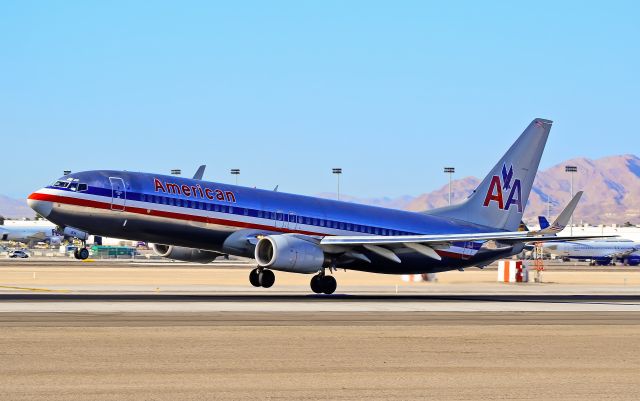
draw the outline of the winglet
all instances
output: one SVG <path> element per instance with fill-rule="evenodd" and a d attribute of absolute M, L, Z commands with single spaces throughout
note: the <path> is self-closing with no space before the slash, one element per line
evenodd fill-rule
<path fill-rule="evenodd" d="M 193 177 L 193 179 L 200 180 L 202 180 L 206 165 L 200 165 Z"/>
<path fill-rule="evenodd" d="M 566 227 L 569 222 L 574 211 L 584 191 L 578 191 L 573 198 L 551 225 L 535 233 L 536 235 L 544 234 L 555 234 L 561 231 Z"/>

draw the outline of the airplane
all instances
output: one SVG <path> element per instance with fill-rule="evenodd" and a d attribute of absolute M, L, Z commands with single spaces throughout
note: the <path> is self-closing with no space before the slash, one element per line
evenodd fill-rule
<path fill-rule="evenodd" d="M 640 265 L 640 243 L 635 242 L 628 240 L 593 240 L 589 241 L 563 242 L 541 243 L 541 245 L 544 251 L 564 258 L 573 259 L 588 259 L 592 261 L 592 264 L 604 266 L 609 265 L 616 260 L 622 260 L 624 265 L 636 266 Z M 547 220 L 544 216 L 538 216 L 542 231 L 550 226 Z"/>
<path fill-rule="evenodd" d="M 423 212 L 412 212 L 186 178 L 149 173 L 106 170 L 78 172 L 63 177 L 29 195 L 28 204 L 32 209 L 64 229 L 64 234 L 86 241 L 89 234 L 150 242 L 157 254 L 171 259 L 207 263 L 224 254 L 254 258 L 257 265 L 248 275 L 252 286 L 270 288 L 275 282 L 274 270 L 314 275 L 309 284 L 314 293 L 332 294 L 338 286 L 334 274 L 338 268 L 385 274 L 411 274 L 434 273 L 474 266 L 483 267 L 496 260 L 520 253 L 526 243 L 549 238 L 543 233 L 517 231 L 552 124 L 550 120 L 535 118 L 466 200 L 459 204 Z M 558 237 L 553 240 L 589 239 L 597 236 Z M 80 260 L 88 257 L 88 250 L 83 246 L 76 255 Z"/>
<path fill-rule="evenodd" d="M 52 245 L 56 245 L 61 243 L 63 237 L 58 234 L 55 224 L 40 224 L 18 223 L 6 225 L 4 219 L 0 218 L 0 241 L 11 241 L 24 243 L 30 246 L 37 242 L 46 242 Z"/>

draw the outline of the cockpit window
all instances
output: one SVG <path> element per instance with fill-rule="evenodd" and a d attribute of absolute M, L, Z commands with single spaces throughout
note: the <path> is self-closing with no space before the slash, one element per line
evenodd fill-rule
<path fill-rule="evenodd" d="M 78 183 L 74 183 L 76 182 L 72 183 L 71 183 L 68 188 L 69 189 L 72 191 L 77 191 L 78 189 Z"/>
<path fill-rule="evenodd" d="M 88 187 L 87 189 L 87 184 L 81 183 L 79 184 L 78 185 L 78 191 L 82 192 L 83 191 L 87 191 Z"/>
<path fill-rule="evenodd" d="M 57 181 L 52 185 L 55 187 L 67 188 L 69 186 L 69 182 L 61 181 Z"/>

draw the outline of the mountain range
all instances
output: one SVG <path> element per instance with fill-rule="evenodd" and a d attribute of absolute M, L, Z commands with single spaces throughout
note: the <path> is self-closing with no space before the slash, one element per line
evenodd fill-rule
<path fill-rule="evenodd" d="M 605 224 L 632 222 L 640 225 L 640 158 L 631 154 L 596 159 L 576 158 L 559 163 L 546 170 L 538 172 L 525 212 L 524 220 L 528 223 L 537 222 L 537 215 L 547 215 L 548 209 L 551 218 L 555 217 L 570 199 L 571 174 L 565 172 L 565 165 L 575 165 L 579 172 L 574 173 L 573 182 L 574 193 L 583 189 L 584 194 L 574 215 L 574 223 Z M 365 198 L 341 195 L 342 200 L 352 202 L 413 211 L 422 211 L 448 205 L 448 184 L 436 190 L 416 196 Z M 0 215 L 13 218 L 34 217 L 34 213 L 26 204 L 25 200 L 19 200 L 0 195 Z M 476 188 L 480 181 L 477 177 L 466 177 L 452 181 L 452 203 L 461 202 Z M 328 198 L 335 198 L 335 193 L 322 193 L 317 196 Z"/>
<path fill-rule="evenodd" d="M 30 208 L 28 206 L 25 200 L 21 200 L 8 197 L 9 196 L 0 195 L 0 216 L 8 218 L 31 218 L 35 217 L 35 212 Z"/>

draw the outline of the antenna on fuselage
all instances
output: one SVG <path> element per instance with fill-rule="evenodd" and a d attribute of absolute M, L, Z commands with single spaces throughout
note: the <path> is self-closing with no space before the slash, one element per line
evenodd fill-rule
<path fill-rule="evenodd" d="M 193 179 L 200 180 L 202 180 L 204 172 L 206 168 L 206 165 L 200 165 L 193 177 Z"/>

